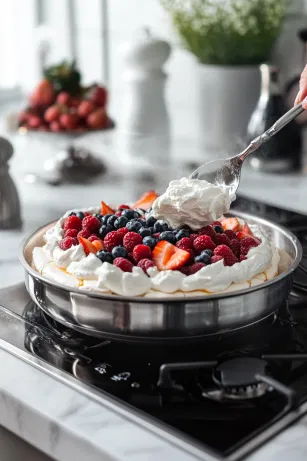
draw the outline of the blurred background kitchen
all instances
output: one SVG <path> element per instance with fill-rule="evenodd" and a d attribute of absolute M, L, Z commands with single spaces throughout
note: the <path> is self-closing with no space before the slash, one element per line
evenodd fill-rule
<path fill-rule="evenodd" d="M 171 179 L 187 174 L 200 164 L 217 157 L 226 157 L 238 152 L 248 141 L 268 127 L 292 105 L 298 89 L 299 76 L 306 61 L 307 25 L 307 0 L 290 0 L 118 0 L 0 0 L 0 116 L 1 136 L 9 140 L 13 148 L 4 141 L 0 143 L 0 233 L 3 249 L 0 258 L 0 270 L 5 268 L 1 283 L 5 285 L 23 276 L 17 261 L 17 248 L 22 237 L 39 226 L 54 219 L 71 207 L 92 205 L 102 200 L 115 203 L 132 200 L 148 189 L 163 190 Z M 306 130 L 307 116 L 303 115 L 271 141 L 244 166 L 239 194 L 243 197 L 306 214 L 307 181 L 305 177 Z"/>

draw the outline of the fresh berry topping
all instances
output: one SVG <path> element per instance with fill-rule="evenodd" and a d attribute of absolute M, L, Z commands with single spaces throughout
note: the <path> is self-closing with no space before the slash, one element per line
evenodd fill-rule
<path fill-rule="evenodd" d="M 230 245 L 229 245 L 234 254 L 237 258 L 239 258 L 241 249 L 240 241 L 236 239 L 232 239 L 231 241 L 230 239 Z"/>
<path fill-rule="evenodd" d="M 129 231 L 134 232 L 138 232 L 143 226 L 140 222 L 136 220 L 131 220 L 133 221 L 129 221 L 126 226 L 127 227 Z"/>
<path fill-rule="evenodd" d="M 115 214 L 116 217 L 121 217 L 122 216 L 122 212 L 119 210 L 120 211 L 116 211 Z"/>
<path fill-rule="evenodd" d="M 150 228 L 146 227 L 141 227 L 138 232 L 142 237 L 143 238 L 149 236 L 151 236 L 152 232 L 152 230 Z"/>
<path fill-rule="evenodd" d="M 216 245 L 223 245 L 223 244 L 228 246 L 230 245 L 230 241 L 226 234 L 219 234 L 217 233 L 213 239 Z"/>
<path fill-rule="evenodd" d="M 201 270 L 204 266 L 205 268 L 205 264 L 203 264 L 200 260 L 199 262 L 195 262 L 193 265 L 189 266 L 189 275 L 193 275 L 194 274 Z"/>
<path fill-rule="evenodd" d="M 103 242 L 99 239 L 97 239 L 91 242 L 94 247 L 95 247 L 96 251 L 97 252 L 101 250 L 104 250 L 104 246 Z"/>
<path fill-rule="evenodd" d="M 129 230 L 125 227 L 124 227 L 119 229 L 118 228 L 117 233 L 121 241 L 121 245 L 123 243 L 123 239 L 127 232 L 128 234 Z"/>
<path fill-rule="evenodd" d="M 94 244 L 94 242 L 90 242 L 89 240 L 78 235 L 78 239 L 81 245 L 82 245 L 86 255 L 90 254 L 88 253 L 92 253 L 96 254 L 98 250 Z"/>
<path fill-rule="evenodd" d="M 210 259 L 212 257 L 213 253 L 213 251 L 209 249 L 205 249 L 207 250 L 204 250 L 201 254 L 205 253 L 209 255 Z"/>
<path fill-rule="evenodd" d="M 112 254 L 106 251 L 101 250 L 97 252 L 96 255 L 102 262 L 106 262 L 112 264 L 113 260 Z"/>
<path fill-rule="evenodd" d="M 190 267 L 192 266 L 184 266 L 180 268 L 179 271 L 185 275 L 187 276 L 190 275 Z"/>
<path fill-rule="evenodd" d="M 67 236 L 62 240 L 59 243 L 59 247 L 63 250 L 67 250 L 73 246 L 78 245 L 79 243 L 77 239 L 77 238 Z"/>
<path fill-rule="evenodd" d="M 152 216 L 148 216 L 150 217 L 147 217 L 146 221 L 146 225 L 149 227 L 153 227 L 157 220 Z"/>
<path fill-rule="evenodd" d="M 158 241 L 154 238 L 149 236 L 147 238 L 147 236 L 143 238 L 143 242 L 142 243 L 152 249 L 154 248 L 157 242 Z"/>
<path fill-rule="evenodd" d="M 221 220 L 221 224 L 224 230 L 231 230 L 235 232 L 239 230 L 240 226 L 240 224 L 237 218 L 231 217 L 229 218 L 224 218 Z"/>
<path fill-rule="evenodd" d="M 98 231 L 101 225 L 101 223 L 99 219 L 91 215 L 84 217 L 84 218 L 82 222 L 82 228 L 85 229 L 89 230 L 92 233 Z"/>
<path fill-rule="evenodd" d="M 253 236 L 253 232 L 252 231 L 246 222 L 243 226 L 242 229 L 240 229 L 243 233 L 250 234 L 248 235 Z"/>
<path fill-rule="evenodd" d="M 138 244 L 140 245 L 136 245 L 133 249 L 133 257 L 136 263 L 143 259 L 147 259 L 151 260 L 152 257 L 151 250 L 148 246 L 143 244 Z"/>
<path fill-rule="evenodd" d="M 64 234 L 64 237 L 75 237 L 73 238 L 77 237 L 78 231 L 77 229 L 67 229 Z"/>
<path fill-rule="evenodd" d="M 238 260 L 229 247 L 225 245 L 220 245 L 215 248 L 214 253 L 215 256 L 222 256 L 224 261 L 224 265 L 227 266 L 231 266 L 238 262 Z"/>
<path fill-rule="evenodd" d="M 124 216 L 122 216 L 118 218 L 114 223 L 115 230 L 116 229 L 118 229 L 126 227 L 127 222 L 128 224 L 128 219 Z"/>
<path fill-rule="evenodd" d="M 113 217 L 113 214 L 107 214 L 103 216 L 102 215 L 101 222 L 102 224 L 106 225 L 108 220 L 112 215 Z"/>
<path fill-rule="evenodd" d="M 148 268 L 153 267 L 155 267 L 154 262 L 149 259 L 142 259 L 138 262 L 137 266 L 142 268 L 145 273 L 147 274 L 147 272 Z"/>
<path fill-rule="evenodd" d="M 128 254 L 128 259 L 134 266 L 136 263 L 134 259 L 133 254 L 134 253 L 130 252 Z"/>
<path fill-rule="evenodd" d="M 170 243 L 175 244 L 176 242 L 176 237 L 172 231 L 165 231 L 160 233 L 159 240 L 164 240 L 169 242 Z"/>
<path fill-rule="evenodd" d="M 126 209 L 122 212 L 122 216 L 124 216 L 129 220 L 136 218 L 140 217 L 139 216 L 139 213 L 131 209 Z"/>
<path fill-rule="evenodd" d="M 126 258 L 128 257 L 128 253 L 126 249 L 122 246 L 117 246 L 112 249 L 112 256 L 114 259 L 119 257 Z"/>
<path fill-rule="evenodd" d="M 259 243 L 255 241 L 256 240 L 252 237 L 247 237 L 241 240 L 241 255 L 242 255 L 246 256 L 251 248 L 256 247 L 260 244 Z"/>
<path fill-rule="evenodd" d="M 111 215 L 108 219 L 107 221 L 107 225 L 112 226 L 110 227 L 114 227 L 114 225 L 115 221 L 119 218 L 115 215 Z"/>
<path fill-rule="evenodd" d="M 240 259 L 239 257 L 240 261 L 241 262 L 247 259 L 247 257 L 243 255 L 240 255 Z"/>
<path fill-rule="evenodd" d="M 190 257 L 186 263 L 187 264 L 189 265 L 193 263 L 195 258 L 195 254 L 193 250 L 194 249 L 188 248 L 182 248 L 182 249 L 190 254 Z"/>
<path fill-rule="evenodd" d="M 223 257 L 222 256 L 214 255 L 213 255 L 211 259 L 211 264 L 213 264 L 221 260 L 223 260 Z"/>
<path fill-rule="evenodd" d="M 158 239 L 160 235 L 160 234 L 161 233 L 157 232 L 153 234 L 153 237 L 156 239 Z"/>
<path fill-rule="evenodd" d="M 185 229 L 182 229 L 176 233 L 176 241 L 178 241 L 184 238 L 189 238 L 190 234 L 190 232 L 189 231 Z"/>
<path fill-rule="evenodd" d="M 111 252 L 113 248 L 120 245 L 121 243 L 121 236 L 115 231 L 111 231 L 105 236 L 104 240 L 104 244 L 105 248 L 107 251 Z"/>
<path fill-rule="evenodd" d="M 199 235 L 206 235 L 212 238 L 213 239 L 215 235 L 215 232 L 211 225 L 209 225 L 202 227 L 198 232 Z"/>
<path fill-rule="evenodd" d="M 112 231 L 113 231 L 113 227 L 108 225 L 102 225 L 99 230 L 99 235 L 103 240 L 107 234 Z"/>
<path fill-rule="evenodd" d="M 149 191 L 145 193 L 144 193 L 137 202 L 133 205 L 132 209 L 141 208 L 147 210 L 151 207 L 154 202 L 158 197 L 158 195 L 153 191 Z"/>
<path fill-rule="evenodd" d="M 159 221 L 156 221 L 153 227 L 155 233 L 159 232 L 160 233 L 168 230 L 168 224 L 162 220 L 157 220 Z"/>
<path fill-rule="evenodd" d="M 190 253 L 175 246 L 168 242 L 164 241 L 159 241 L 153 251 L 153 260 L 159 270 L 176 270 L 183 266 L 190 258 Z"/>
<path fill-rule="evenodd" d="M 123 242 L 124 246 L 128 252 L 131 252 L 134 248 L 137 245 L 142 243 L 142 237 L 138 234 L 135 232 L 128 232 L 124 237 Z"/>
<path fill-rule="evenodd" d="M 63 227 L 65 231 L 69 229 L 75 229 L 79 231 L 80 231 L 82 227 L 82 223 L 81 219 L 74 215 L 72 216 L 70 216 L 65 219 L 64 225 Z"/>
<path fill-rule="evenodd" d="M 82 211 L 76 213 L 77 218 L 78 216 L 82 221 L 85 216 L 84 212 L 80 212 Z"/>
<path fill-rule="evenodd" d="M 177 247 L 183 249 L 192 248 L 192 241 L 191 239 L 187 237 L 183 237 L 183 238 L 179 240 L 176 244 Z"/>
<path fill-rule="evenodd" d="M 96 240 L 100 240 L 100 238 L 96 235 L 92 234 L 89 238 L 88 236 L 88 240 L 91 242 L 95 241 Z"/>
<path fill-rule="evenodd" d="M 212 239 L 207 235 L 200 235 L 194 240 L 193 245 L 194 249 L 199 253 L 206 249 L 214 250 L 215 246 L 216 246 Z"/>
<path fill-rule="evenodd" d="M 87 239 L 90 237 L 91 233 L 88 229 L 84 229 L 80 231 L 77 236 L 78 238 L 81 237 Z"/>
<path fill-rule="evenodd" d="M 212 227 L 217 226 L 223 227 L 222 226 L 221 221 L 215 221 L 211 223 L 211 225 Z"/>
<path fill-rule="evenodd" d="M 114 259 L 113 264 L 114 265 L 121 269 L 122 271 L 127 272 L 132 272 L 133 266 L 133 264 L 127 259 L 121 257 L 117 257 L 119 258 Z"/>
<path fill-rule="evenodd" d="M 105 202 L 101 201 L 101 207 L 100 214 L 103 215 L 110 214 L 114 214 L 114 210 L 108 206 Z"/>
<path fill-rule="evenodd" d="M 195 262 L 200 263 L 202 263 L 206 265 L 210 264 L 211 260 L 210 256 L 204 251 L 198 256 L 196 256 L 195 261 Z"/>
<path fill-rule="evenodd" d="M 222 226 L 220 225 L 214 225 L 213 228 L 215 232 L 219 234 L 223 234 L 224 232 L 224 230 Z"/>
<path fill-rule="evenodd" d="M 130 206 L 123 204 L 119 206 L 118 209 L 122 210 L 129 209 L 130 209 Z"/>
<path fill-rule="evenodd" d="M 193 243 L 196 238 L 200 236 L 197 234 L 192 234 L 194 233 L 190 234 L 190 238 L 192 242 Z"/>
<path fill-rule="evenodd" d="M 231 230 L 225 230 L 225 235 L 227 235 L 227 237 L 231 240 L 235 239 L 238 240 L 239 240 L 235 232 Z"/>

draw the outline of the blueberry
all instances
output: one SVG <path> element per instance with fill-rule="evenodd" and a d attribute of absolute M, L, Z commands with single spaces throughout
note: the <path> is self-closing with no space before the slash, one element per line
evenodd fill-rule
<path fill-rule="evenodd" d="M 116 229 L 117 229 L 125 227 L 128 222 L 128 221 L 127 217 L 123 216 L 119 217 L 118 217 L 114 223 L 115 230 Z"/>
<path fill-rule="evenodd" d="M 102 225 L 99 230 L 99 235 L 102 239 L 103 238 L 110 232 L 113 231 L 113 227 L 108 225 Z"/>
<path fill-rule="evenodd" d="M 101 250 L 97 252 L 96 255 L 102 262 L 107 262 L 111 264 L 112 264 L 113 260 L 112 254 L 106 251 Z"/>
<path fill-rule="evenodd" d="M 112 216 L 114 215 L 111 214 L 108 214 L 104 215 L 101 219 L 102 224 L 105 224 L 106 226 L 108 219 Z"/>
<path fill-rule="evenodd" d="M 114 224 L 117 219 L 118 219 L 117 216 L 113 215 L 112 215 L 108 218 L 107 223 L 108 225 L 114 227 Z"/>
<path fill-rule="evenodd" d="M 146 219 L 146 223 L 148 227 L 153 227 L 157 220 L 154 217 L 150 216 Z"/>
<path fill-rule="evenodd" d="M 148 236 L 147 236 L 143 238 L 143 244 L 149 246 L 152 250 L 155 247 L 157 242 L 155 238 Z"/>
<path fill-rule="evenodd" d="M 133 210 L 129 209 L 125 209 L 124 211 L 123 209 L 122 216 L 123 216 L 127 218 L 128 220 L 139 217 L 139 215 L 138 213 L 136 217 L 136 212 Z"/>
<path fill-rule="evenodd" d="M 151 236 L 152 234 L 152 232 L 150 228 L 145 227 L 141 227 L 138 232 L 141 236 L 142 237 Z"/>
<path fill-rule="evenodd" d="M 222 226 L 218 225 L 214 226 L 214 228 L 215 232 L 220 234 L 224 233 L 224 230 Z"/>
<path fill-rule="evenodd" d="M 207 249 L 203 251 L 202 250 L 201 254 L 206 253 L 208 256 L 209 254 L 210 259 L 212 257 L 213 253 L 210 249 Z"/>
<path fill-rule="evenodd" d="M 127 250 L 122 246 L 117 246 L 112 249 L 112 256 L 114 259 L 120 257 L 127 258 L 128 254 Z"/>
<path fill-rule="evenodd" d="M 178 241 L 182 239 L 182 238 L 189 237 L 190 233 L 187 230 L 184 229 L 180 230 L 180 231 L 176 233 L 176 240 Z"/>
<path fill-rule="evenodd" d="M 85 216 L 83 212 L 77 212 L 76 214 L 77 218 L 78 216 L 82 221 L 84 217 Z"/>
<path fill-rule="evenodd" d="M 141 223 L 135 220 L 133 221 L 131 221 L 127 222 L 126 227 L 127 227 L 129 231 L 134 232 L 138 232 L 141 227 L 143 227 Z"/>
<path fill-rule="evenodd" d="M 76 216 L 76 213 L 74 212 L 72 212 L 68 215 L 71 216 Z"/>
<path fill-rule="evenodd" d="M 158 220 L 154 225 L 154 231 L 155 233 L 167 231 L 168 229 L 168 224 L 161 220 Z"/>
<path fill-rule="evenodd" d="M 200 262 L 206 264 L 210 264 L 211 259 L 209 255 L 207 253 L 203 252 L 200 255 L 195 258 L 196 263 L 197 262 Z"/>
<path fill-rule="evenodd" d="M 172 231 L 165 231 L 161 233 L 159 237 L 159 240 L 165 240 L 169 242 L 170 243 L 175 244 L 176 242 L 176 237 L 173 233 Z"/>

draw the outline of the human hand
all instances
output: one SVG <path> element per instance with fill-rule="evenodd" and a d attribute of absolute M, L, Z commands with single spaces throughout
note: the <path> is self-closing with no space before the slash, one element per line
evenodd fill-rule
<path fill-rule="evenodd" d="M 295 100 L 294 105 L 296 105 L 301 102 L 303 101 L 302 105 L 305 110 L 307 110 L 307 64 L 301 74 L 300 80 L 299 87 L 300 88 Z"/>

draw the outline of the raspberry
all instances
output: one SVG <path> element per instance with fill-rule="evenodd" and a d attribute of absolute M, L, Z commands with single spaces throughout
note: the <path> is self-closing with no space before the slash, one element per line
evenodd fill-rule
<path fill-rule="evenodd" d="M 115 259 L 114 258 L 113 265 L 114 265 L 120 268 L 122 271 L 127 272 L 132 272 L 133 266 L 133 264 L 125 258 L 119 257 Z"/>
<path fill-rule="evenodd" d="M 223 245 L 230 246 L 230 241 L 228 237 L 224 234 L 219 234 L 217 233 L 213 239 L 216 245 Z"/>
<path fill-rule="evenodd" d="M 191 239 L 187 237 L 184 237 L 176 243 L 176 247 L 180 248 L 186 250 L 184 249 L 192 248 L 192 241 Z"/>
<path fill-rule="evenodd" d="M 205 267 L 205 264 L 198 262 L 200 263 L 195 263 L 189 267 L 189 275 L 192 275 L 196 273 L 204 267 Z"/>
<path fill-rule="evenodd" d="M 141 244 L 137 245 L 133 248 L 133 257 L 137 264 L 140 260 L 146 259 L 149 259 L 149 261 L 152 257 L 151 250 L 148 246 Z"/>
<path fill-rule="evenodd" d="M 100 240 L 101 239 L 97 236 L 93 234 L 87 239 L 91 242 L 92 242 L 96 240 Z"/>
<path fill-rule="evenodd" d="M 78 245 L 79 243 L 77 239 L 78 238 L 68 237 L 70 236 L 66 237 L 62 240 L 59 243 L 59 247 L 63 250 L 67 250 L 73 246 Z"/>
<path fill-rule="evenodd" d="M 180 248 L 189 253 L 190 253 L 190 257 L 186 264 L 192 264 L 194 262 L 195 254 L 193 250 L 194 249 L 188 248 Z"/>
<path fill-rule="evenodd" d="M 120 217 L 122 214 L 123 213 L 119 210 L 115 212 L 115 216 Z"/>
<path fill-rule="evenodd" d="M 123 204 L 124 205 L 120 205 L 118 208 L 119 210 L 124 209 L 129 209 L 131 208 L 127 205 Z"/>
<path fill-rule="evenodd" d="M 124 236 L 123 243 L 124 247 L 126 248 L 128 252 L 131 252 L 135 246 L 142 243 L 142 237 L 138 234 L 135 232 L 129 232 Z"/>
<path fill-rule="evenodd" d="M 196 238 L 200 236 L 197 234 L 190 234 L 190 239 L 192 242 L 193 243 Z"/>
<path fill-rule="evenodd" d="M 123 239 L 124 237 L 129 231 L 126 227 L 122 227 L 124 228 L 121 228 L 116 231 L 121 240 L 121 244 L 123 243 Z"/>
<path fill-rule="evenodd" d="M 240 255 L 240 259 L 239 257 L 240 262 L 241 262 L 247 259 L 247 257 L 243 255 Z"/>
<path fill-rule="evenodd" d="M 241 254 L 245 256 L 247 255 L 249 250 L 254 247 L 256 247 L 259 245 L 255 240 L 255 239 L 248 237 L 241 239 Z"/>
<path fill-rule="evenodd" d="M 115 247 L 120 245 L 121 243 L 121 236 L 116 232 L 118 231 L 110 231 L 105 237 L 103 241 L 105 249 L 105 250 L 110 252 Z"/>
<path fill-rule="evenodd" d="M 213 239 L 216 233 L 215 232 L 211 225 L 209 225 L 202 227 L 198 232 L 199 235 L 206 235 L 212 238 Z"/>
<path fill-rule="evenodd" d="M 82 221 L 82 228 L 85 229 L 89 230 L 92 233 L 98 231 L 101 225 L 101 223 L 99 219 L 91 215 L 84 217 Z"/>
<path fill-rule="evenodd" d="M 236 257 L 239 258 L 240 254 L 241 246 L 239 240 L 235 239 L 231 239 L 233 240 L 230 240 L 230 247 Z"/>
<path fill-rule="evenodd" d="M 222 257 L 224 260 L 224 265 L 227 266 L 231 266 L 238 262 L 238 260 L 229 247 L 225 245 L 220 245 L 216 247 L 214 251 L 214 256 L 222 256 Z"/>
<path fill-rule="evenodd" d="M 222 223 L 219 221 L 215 221 L 211 223 L 211 225 L 212 227 L 217 226 L 217 225 L 222 227 Z"/>
<path fill-rule="evenodd" d="M 147 274 L 147 271 L 149 267 L 155 267 L 154 262 L 149 259 L 142 259 L 138 262 L 137 266 L 142 268 L 145 273 Z"/>
<path fill-rule="evenodd" d="M 87 229 L 83 229 L 83 230 L 79 232 L 77 236 L 79 237 L 80 236 L 86 239 L 87 239 L 91 236 L 91 232 Z"/>
<path fill-rule="evenodd" d="M 180 268 L 179 271 L 185 275 L 188 275 L 186 276 L 190 275 L 190 270 L 191 266 L 184 266 Z"/>
<path fill-rule="evenodd" d="M 75 237 L 73 238 L 77 237 L 78 231 L 77 229 L 67 229 L 64 234 L 64 237 Z"/>
<path fill-rule="evenodd" d="M 73 229 L 77 229 L 75 230 L 80 231 L 82 227 L 82 222 L 80 218 L 74 215 L 73 215 L 66 218 L 64 224 L 64 230 Z"/>
<path fill-rule="evenodd" d="M 213 264 L 221 260 L 223 260 L 223 258 L 224 257 L 215 255 L 211 257 L 211 264 Z"/>
<path fill-rule="evenodd" d="M 215 244 L 209 236 L 205 235 L 200 235 L 194 240 L 193 245 L 194 249 L 199 253 L 204 250 L 207 249 L 209 249 L 213 251 L 216 245 Z"/>
<path fill-rule="evenodd" d="M 158 238 L 160 235 L 160 233 L 154 233 L 153 236 L 155 239 L 159 239 Z"/>
<path fill-rule="evenodd" d="M 228 255 L 224 256 L 224 265 L 227 266 L 232 266 L 240 261 L 238 259 L 233 253 L 230 255 Z"/>
<path fill-rule="evenodd" d="M 230 230 L 225 230 L 225 232 L 224 232 L 230 240 L 237 239 L 235 240 L 239 240 L 237 236 L 234 231 Z"/>
<path fill-rule="evenodd" d="M 128 259 L 134 266 L 136 263 L 134 259 L 133 254 L 132 252 L 131 252 L 129 253 L 128 254 Z"/>

